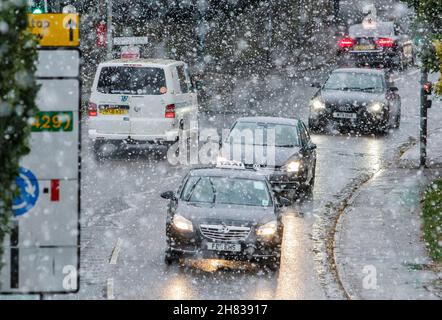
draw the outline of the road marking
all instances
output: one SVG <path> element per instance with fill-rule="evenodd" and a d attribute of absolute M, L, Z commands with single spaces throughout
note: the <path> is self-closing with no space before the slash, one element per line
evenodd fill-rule
<path fill-rule="evenodd" d="M 120 250 L 121 250 L 122 239 L 120 238 L 118 238 L 114 248 L 112 252 L 111 258 L 109 263 L 112 265 L 115 265 L 117 262 Z"/>
<path fill-rule="evenodd" d="M 407 73 L 407 75 L 413 75 L 419 72 L 421 70 L 418 69 L 416 69 L 412 71 Z"/>
<path fill-rule="evenodd" d="M 115 298 L 114 295 L 114 282 L 113 278 L 108 278 L 107 281 L 107 299 L 109 300 L 113 300 Z"/>

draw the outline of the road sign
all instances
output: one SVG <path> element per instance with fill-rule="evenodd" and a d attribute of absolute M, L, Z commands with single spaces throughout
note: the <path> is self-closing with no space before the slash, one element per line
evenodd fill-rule
<path fill-rule="evenodd" d="M 135 45 L 139 45 L 148 44 L 148 37 L 115 37 L 113 43 L 114 45 L 119 46 Z"/>
<path fill-rule="evenodd" d="M 4 267 L 0 271 L 0 293 L 39 293 L 72 293 L 79 289 L 79 242 L 80 231 L 79 224 L 80 202 L 80 121 L 79 117 L 80 97 L 80 51 L 75 48 L 56 49 L 52 48 L 40 48 L 38 52 L 37 81 L 40 87 L 36 101 L 39 111 L 31 120 L 31 135 L 29 141 L 31 152 L 20 160 L 21 169 L 17 182 L 21 195 L 14 200 L 15 217 L 11 234 L 3 244 L 4 253 L 3 258 Z"/>
<path fill-rule="evenodd" d="M 20 166 L 19 175 L 16 179 L 16 183 L 20 191 L 20 195 L 14 199 L 13 204 L 13 210 L 15 216 L 20 216 L 26 213 L 35 206 L 39 196 L 39 185 L 38 181 L 33 173 L 29 170 Z"/>
<path fill-rule="evenodd" d="M 68 47 L 75 47 L 79 46 L 79 15 L 74 13 L 64 14 L 58 14 L 53 13 L 49 14 L 28 14 L 28 27 L 30 31 L 38 36 L 40 46 L 50 46 L 57 47 L 55 46 Z"/>

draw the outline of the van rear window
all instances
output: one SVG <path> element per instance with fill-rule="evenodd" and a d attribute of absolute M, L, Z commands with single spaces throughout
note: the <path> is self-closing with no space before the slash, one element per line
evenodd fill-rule
<path fill-rule="evenodd" d="M 97 90 L 102 93 L 111 94 L 125 94 L 148 95 L 159 95 L 165 93 L 166 83 L 164 70 L 160 68 L 142 67 L 117 66 L 115 67 L 103 67 L 101 70 L 98 82 Z"/>

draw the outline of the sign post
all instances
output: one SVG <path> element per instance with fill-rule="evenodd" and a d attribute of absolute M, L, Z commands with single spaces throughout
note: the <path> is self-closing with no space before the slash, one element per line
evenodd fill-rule
<path fill-rule="evenodd" d="M 12 233 L 4 242 L 4 267 L 0 274 L 0 293 L 17 294 L 73 293 L 79 291 L 80 205 L 80 66 L 79 35 L 79 17 L 75 14 L 29 14 L 29 30 L 40 37 L 36 78 L 41 87 L 36 100 L 39 111 L 31 120 L 30 153 L 21 159 L 19 174 L 15 180 L 21 193 L 13 202 L 14 219 Z"/>

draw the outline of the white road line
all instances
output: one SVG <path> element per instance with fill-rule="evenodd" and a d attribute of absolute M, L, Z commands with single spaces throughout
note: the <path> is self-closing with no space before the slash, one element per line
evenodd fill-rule
<path fill-rule="evenodd" d="M 111 258 L 109 264 L 114 265 L 116 264 L 118 259 L 119 253 L 121 249 L 122 239 L 120 238 L 118 238 L 114 248 L 112 252 Z"/>
<path fill-rule="evenodd" d="M 421 70 L 417 69 L 412 71 L 408 73 L 406 74 L 408 75 L 413 75 L 419 72 Z"/>
<path fill-rule="evenodd" d="M 113 300 L 115 298 L 114 295 L 114 282 L 113 278 L 108 278 L 107 281 L 107 299 L 109 300 Z"/>

